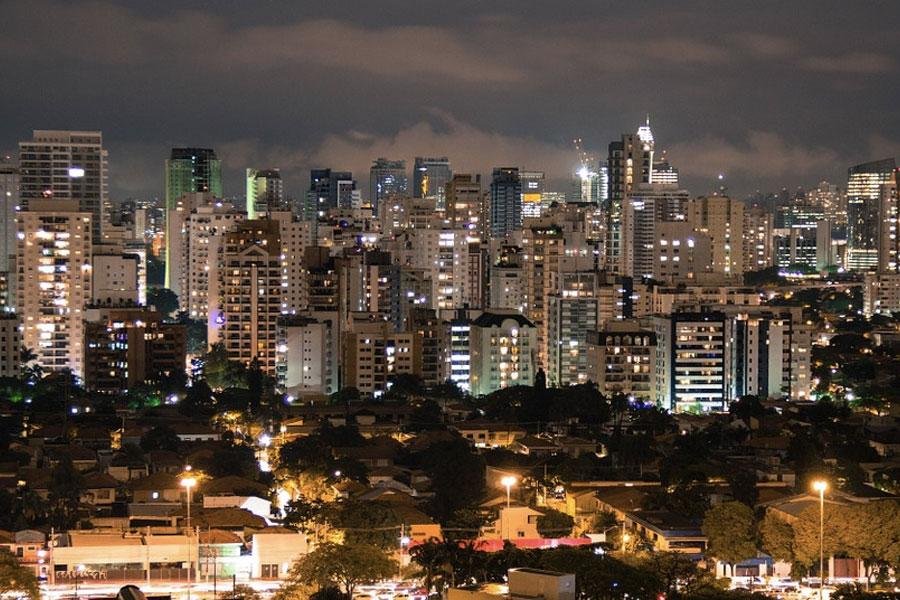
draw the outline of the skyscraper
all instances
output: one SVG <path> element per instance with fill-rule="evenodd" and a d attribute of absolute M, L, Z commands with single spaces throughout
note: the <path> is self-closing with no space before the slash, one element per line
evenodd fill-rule
<path fill-rule="evenodd" d="M 246 170 L 246 202 L 247 218 L 251 220 L 256 219 L 258 213 L 267 213 L 286 210 L 282 178 L 279 169 L 270 169 L 260 170 L 250 168 Z"/>
<path fill-rule="evenodd" d="M 621 140 L 610 143 L 607 166 L 609 187 L 607 213 L 607 240 L 606 257 L 608 270 L 621 273 L 625 266 L 625 254 L 623 250 L 623 219 L 625 198 L 637 183 L 653 183 L 652 175 L 655 141 L 647 118 L 645 125 L 640 126 L 636 134 L 623 134 Z"/>
<path fill-rule="evenodd" d="M 379 207 L 382 201 L 391 196 L 405 196 L 408 192 L 408 179 L 406 169 L 406 162 L 402 160 L 389 160 L 385 158 L 379 158 L 374 161 L 370 171 L 370 181 L 369 200 L 375 215 L 379 216 Z"/>
<path fill-rule="evenodd" d="M 39 198 L 73 199 L 78 201 L 78 211 L 90 213 L 92 225 L 91 238 L 98 244 L 102 239 L 101 230 L 108 193 L 107 165 L 108 155 L 102 144 L 102 132 L 96 131 L 34 130 L 32 140 L 19 142 L 20 160 L 20 195 L 22 208 L 27 208 L 31 200 Z"/>
<path fill-rule="evenodd" d="M 490 190 L 491 198 L 490 202 L 491 228 L 491 236 L 501 238 L 522 227 L 522 186 L 518 168 L 514 167 L 494 168 Z"/>
<path fill-rule="evenodd" d="M 223 195 L 221 173 L 221 164 L 213 149 L 205 148 L 176 147 L 171 150 L 170 158 L 166 160 L 165 168 L 166 188 L 166 261 L 165 284 L 167 288 L 171 287 L 171 265 L 168 259 L 172 251 L 170 242 L 173 237 L 168 217 L 168 211 L 176 209 L 178 201 L 184 194 L 196 192 L 207 192 L 220 199 Z"/>
<path fill-rule="evenodd" d="M 350 208 L 360 203 L 360 198 L 357 183 L 354 179 L 351 172 L 337 171 L 329 169 L 312 169 L 310 173 L 310 185 L 307 195 L 303 218 L 307 220 L 314 220 L 324 215 L 326 211 L 336 208 Z"/>
<path fill-rule="evenodd" d="M 710 239 L 712 255 L 712 271 L 729 276 L 742 276 L 744 271 L 743 255 L 744 225 L 744 205 L 741 201 L 720 195 L 690 199 L 687 208 L 687 219 L 696 231 L 707 235 Z"/>
<path fill-rule="evenodd" d="M 898 196 L 898 179 L 900 179 L 900 170 L 895 170 L 893 178 L 889 182 L 882 185 L 880 190 L 879 225 L 879 271 L 900 272 L 900 196 Z"/>
<path fill-rule="evenodd" d="M 446 217 L 452 229 L 464 229 L 471 230 L 473 236 L 481 233 L 481 221 L 482 189 L 480 175 L 460 174 L 455 174 L 447 185 L 446 200 Z"/>
<path fill-rule="evenodd" d="M 848 223 L 847 240 L 847 254 L 846 265 L 848 269 L 865 270 L 878 267 L 879 229 L 879 218 L 881 199 L 881 186 L 890 182 L 893 177 L 896 164 L 893 157 L 855 166 L 848 169 L 847 202 Z"/>
<path fill-rule="evenodd" d="M 434 200 L 436 209 L 441 210 L 445 209 L 445 187 L 452 177 L 452 173 L 448 157 L 433 158 L 425 157 L 416 157 L 414 162 L 413 177 L 413 198 L 425 198 Z"/>

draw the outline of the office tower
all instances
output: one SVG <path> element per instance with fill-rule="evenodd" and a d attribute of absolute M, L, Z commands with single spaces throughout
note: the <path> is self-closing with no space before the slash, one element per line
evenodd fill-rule
<path fill-rule="evenodd" d="M 846 268 L 853 270 L 865 270 L 877 268 L 878 264 L 879 234 L 879 219 L 881 195 L 881 186 L 890 183 L 894 176 L 896 165 L 894 158 L 889 158 L 848 168 L 847 201 L 848 224 L 847 237 L 847 251 Z"/>
<path fill-rule="evenodd" d="M 900 170 L 895 170 L 893 179 L 880 187 L 879 226 L 879 271 L 900 272 L 900 197 L 898 197 L 898 178 L 900 178 Z"/>
<path fill-rule="evenodd" d="M 379 216 L 381 203 L 388 198 L 406 196 L 408 192 L 408 181 L 405 160 L 389 160 L 385 158 L 377 158 L 370 169 L 369 196 L 368 200 L 372 207 L 375 216 Z"/>
<path fill-rule="evenodd" d="M 165 207 L 166 229 L 165 233 L 166 247 L 166 260 L 165 287 L 172 289 L 173 282 L 170 257 L 173 251 L 172 243 L 178 233 L 169 221 L 170 212 L 177 209 L 179 201 L 185 194 L 201 192 L 210 194 L 213 198 L 222 198 L 223 194 L 221 172 L 221 164 L 213 149 L 177 147 L 171 150 L 170 157 L 165 164 L 166 203 Z"/>
<path fill-rule="evenodd" d="M 267 214 L 276 211 L 290 210 L 285 201 L 283 183 L 279 169 L 268 169 L 260 170 L 249 168 L 246 171 L 246 210 L 248 219 L 253 220 L 261 213 Z"/>
<path fill-rule="evenodd" d="M 221 252 L 219 282 L 219 306 L 213 319 L 218 328 L 219 339 L 224 343 L 228 358 L 248 365 L 257 360 L 262 371 L 272 376 L 276 374 L 277 321 L 281 313 L 282 275 L 281 246 L 278 221 L 266 220 L 240 221 L 232 231 L 226 233 Z M 210 343 L 216 339 L 211 331 Z"/>
<path fill-rule="evenodd" d="M 141 307 L 116 307 L 112 308 L 90 308 L 85 311 L 85 364 L 84 383 L 88 391 L 109 394 L 120 394 L 144 384 L 159 384 L 184 371 L 186 351 L 186 325 L 162 322 L 162 317 L 157 311 Z"/>
<path fill-rule="evenodd" d="M 708 197 L 701 197 L 689 200 L 687 207 L 687 221 L 699 232 L 708 236 L 710 241 L 712 254 L 712 272 L 732 276 L 742 276 L 744 271 L 743 255 L 744 233 L 744 202 L 724 196 L 717 195 Z"/>
<path fill-rule="evenodd" d="M 609 181 L 608 203 L 606 208 L 607 228 L 606 258 L 608 270 L 621 273 L 625 267 L 623 244 L 623 218 L 626 198 L 636 183 L 653 183 L 652 174 L 655 142 L 648 121 L 633 134 L 623 134 L 620 141 L 616 141 L 609 144 L 607 165 Z"/>
<path fill-rule="evenodd" d="M 655 371 L 656 337 L 654 332 L 643 328 L 636 321 L 614 321 L 605 323 L 600 330 L 587 332 L 587 377 L 596 384 L 600 393 L 609 398 L 616 394 L 622 394 L 630 398 L 652 404 L 656 404 Z"/>
<path fill-rule="evenodd" d="M 83 376 L 83 310 L 90 297 L 92 286 L 92 213 L 80 210 L 78 199 L 30 198 L 28 210 L 21 211 L 18 216 L 18 240 L 16 261 L 19 266 L 16 309 L 21 316 L 23 328 L 23 345 L 37 355 L 37 361 L 44 369 L 53 371 L 69 368 L 79 377 Z"/>
<path fill-rule="evenodd" d="M 821 181 L 815 189 L 809 190 L 806 197 L 809 204 L 820 208 L 824 214 L 824 218 L 832 222 L 833 225 L 842 225 L 847 223 L 847 209 L 846 196 L 839 187 L 826 181 Z"/>
<path fill-rule="evenodd" d="M 437 210 L 444 210 L 446 185 L 451 179 L 452 173 L 448 157 L 433 158 L 425 157 L 416 157 L 414 161 L 413 178 L 413 197 L 433 200 Z"/>
<path fill-rule="evenodd" d="M 522 228 L 522 201 L 521 197 L 522 187 L 518 168 L 512 167 L 494 169 L 490 190 L 490 223 L 491 237 L 503 238 Z"/>
<path fill-rule="evenodd" d="M 626 198 L 622 222 L 622 254 L 623 274 L 637 278 L 652 276 L 654 265 L 654 245 L 657 240 L 657 224 L 663 222 L 684 221 L 689 193 L 673 184 L 654 184 L 636 184 Z"/>
<path fill-rule="evenodd" d="M 351 172 L 335 171 L 328 169 L 313 169 L 310 173 L 310 185 L 306 198 L 306 202 L 303 214 L 304 220 L 315 220 L 320 217 L 324 217 L 328 210 L 336 208 L 346 209 L 356 207 L 361 204 L 361 199 Z"/>
<path fill-rule="evenodd" d="M 679 181 L 678 170 L 668 162 L 665 149 L 663 150 L 660 157 L 654 160 L 652 167 L 652 182 L 658 184 L 678 185 Z"/>
<path fill-rule="evenodd" d="M 675 412 L 719 412 L 726 409 L 726 386 L 730 375 L 726 349 L 730 333 L 727 328 L 727 317 L 721 312 L 694 313 L 690 312 L 680 312 L 653 318 L 656 340 L 655 380 L 657 403 L 665 409 Z"/>
<path fill-rule="evenodd" d="M 547 337 L 548 357 L 547 380 L 548 384 L 559 387 L 563 387 L 587 382 L 588 361 L 587 348 L 587 332 L 596 330 L 598 325 L 599 301 L 597 294 L 597 273 L 591 272 L 568 272 L 560 273 L 560 280 L 557 292 L 550 295 L 548 299 L 548 314 Z"/>
<path fill-rule="evenodd" d="M 744 211 L 744 229 L 743 250 L 745 271 L 755 271 L 767 268 L 774 264 L 773 236 L 774 223 L 773 214 L 758 205 Z"/>
<path fill-rule="evenodd" d="M 20 185 L 19 168 L 6 156 L 0 160 L 0 272 L 8 273 L 10 269 L 10 257 L 16 254 L 16 216 L 19 203 Z"/>
<path fill-rule="evenodd" d="M 473 235 L 480 236 L 482 232 L 482 188 L 480 175 L 462 174 L 454 174 L 451 180 L 447 185 L 446 196 L 446 210 L 445 217 L 451 228 L 456 229 L 466 229 L 472 231 Z"/>
<path fill-rule="evenodd" d="M 696 232 L 689 222 L 662 222 L 657 224 L 656 230 L 658 238 L 654 248 L 653 267 L 653 279 L 673 283 L 696 281 L 700 274 L 710 272 L 712 257 L 711 242 L 707 235 Z"/>
<path fill-rule="evenodd" d="M 523 171 L 519 173 L 519 178 L 521 186 L 521 194 L 522 218 L 535 218 L 540 217 L 547 207 L 543 205 L 543 196 L 545 184 L 545 177 L 543 172 L 527 171 Z"/>
<path fill-rule="evenodd" d="M 534 360 L 535 347 L 537 342 L 535 325 L 522 315 L 517 313 L 484 312 L 471 323 L 469 334 L 470 366 L 470 383 L 472 395 L 477 396 L 485 395 L 504 388 L 517 385 L 532 385 L 536 371 Z"/>
<path fill-rule="evenodd" d="M 27 208 L 31 201 L 38 198 L 73 199 L 78 201 L 78 211 L 91 214 L 92 240 L 98 244 L 101 239 L 101 227 L 105 217 L 104 211 L 108 203 L 108 153 L 103 147 L 101 131 L 76 131 L 34 130 L 32 140 L 19 142 L 20 160 L 20 201 L 23 208 Z"/>

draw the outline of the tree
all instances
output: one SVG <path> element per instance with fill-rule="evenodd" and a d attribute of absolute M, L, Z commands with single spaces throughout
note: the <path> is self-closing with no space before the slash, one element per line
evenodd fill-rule
<path fill-rule="evenodd" d="M 452 547 L 436 538 L 431 538 L 424 543 L 413 547 L 410 551 L 411 560 L 420 566 L 420 571 L 415 575 L 422 579 L 423 585 L 429 594 L 433 592 L 440 593 L 448 584 L 447 580 L 452 574 L 451 560 L 452 556 Z"/>
<path fill-rule="evenodd" d="M 819 506 L 811 506 L 800 513 L 798 518 L 793 524 L 796 557 L 798 562 L 807 566 L 813 565 L 818 566 L 820 542 L 820 511 Z M 829 556 L 843 549 L 842 541 L 848 538 L 847 533 L 849 524 L 846 513 L 835 505 L 828 505 L 824 513 L 824 531 L 823 542 L 825 556 Z"/>
<path fill-rule="evenodd" d="M 435 495 L 429 504 L 430 513 L 441 521 L 452 515 L 457 510 L 471 507 L 480 501 L 485 489 L 484 473 L 485 469 L 484 458 L 476 453 L 464 439 L 459 437 L 451 440 L 434 443 L 415 455 L 416 461 L 432 480 L 432 489 Z"/>
<path fill-rule="evenodd" d="M 751 507 L 755 506 L 758 499 L 758 494 L 756 474 L 752 468 L 735 468 L 727 473 L 725 477 L 728 482 L 730 491 L 733 498 L 737 501 Z"/>
<path fill-rule="evenodd" d="M 341 545 L 326 541 L 297 562 L 289 575 L 289 582 L 297 582 L 303 584 L 316 585 L 323 588 L 333 585 L 340 585 L 348 597 L 352 598 L 355 587 L 360 584 L 369 583 L 388 578 L 396 572 L 396 564 L 379 547 L 363 544 Z"/>
<path fill-rule="evenodd" d="M 147 290 L 147 304 L 156 308 L 157 311 L 165 317 L 169 317 L 179 309 L 179 300 L 177 294 L 169 289 L 161 287 L 154 287 Z"/>
<path fill-rule="evenodd" d="M 40 600 L 40 591 L 38 581 L 32 570 L 19 564 L 18 559 L 3 547 L 0 551 L 0 597 L 7 595 L 23 595 L 33 600 Z"/>
<path fill-rule="evenodd" d="M 333 513 L 331 508 L 328 503 L 315 499 L 309 499 L 302 496 L 288 502 L 284 508 L 285 512 L 283 523 L 287 526 L 305 533 L 309 533 L 317 530 L 319 526 L 325 524 Z"/>
<path fill-rule="evenodd" d="M 709 543 L 709 553 L 716 558 L 731 565 L 756 555 L 756 526 L 753 511 L 749 506 L 740 502 L 728 502 L 712 507 L 707 511 L 702 524 L 702 530 Z"/>
<path fill-rule="evenodd" d="M 51 526 L 63 531 L 76 527 L 78 520 L 78 513 L 83 486 L 83 476 L 75 468 L 70 459 L 63 460 L 53 469 L 48 487 L 48 500 Z"/>
<path fill-rule="evenodd" d="M 396 547 L 400 529 L 400 521 L 387 503 L 375 501 L 365 502 L 348 500 L 335 505 L 335 509 L 329 520 L 336 528 L 344 530 L 344 543 L 351 546 L 360 545 L 374 546 L 383 549 L 388 549 Z"/>
<path fill-rule="evenodd" d="M 775 560 L 793 564 L 796 560 L 794 532 L 792 526 L 784 520 L 771 513 L 767 513 L 760 524 L 759 531 L 763 550 Z"/>
<path fill-rule="evenodd" d="M 559 538 L 566 537 L 570 535 L 574 526 L 574 520 L 572 516 L 557 510 L 544 508 L 542 509 L 543 515 L 538 517 L 537 522 L 537 529 L 540 535 L 545 538 Z"/>
<path fill-rule="evenodd" d="M 202 356 L 200 360 L 202 376 L 213 390 L 220 390 L 235 387 L 247 388 L 247 367 L 240 362 L 231 360 L 227 357 L 227 352 L 223 343 L 217 342 L 211 347 L 209 352 Z"/>
<path fill-rule="evenodd" d="M 141 438 L 140 443 L 141 449 L 145 452 L 149 452 L 155 450 L 177 451 L 180 445 L 180 440 L 175 432 L 169 427 L 165 425 L 158 425 L 145 433 Z"/>
<path fill-rule="evenodd" d="M 245 584 L 237 584 L 233 588 L 232 598 L 243 600 L 262 600 L 262 597 L 260 593 L 250 586 Z"/>

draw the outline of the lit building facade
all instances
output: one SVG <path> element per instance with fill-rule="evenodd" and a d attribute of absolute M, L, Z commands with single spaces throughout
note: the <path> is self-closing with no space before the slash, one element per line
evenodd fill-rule
<path fill-rule="evenodd" d="M 469 344 L 470 348 L 470 391 L 475 396 L 480 396 L 508 387 L 518 385 L 532 385 L 536 371 L 534 360 L 537 333 L 534 324 L 522 315 L 515 313 L 500 313 L 484 312 L 471 323 Z"/>
<path fill-rule="evenodd" d="M 656 337 L 654 332 L 641 328 L 636 322 L 626 321 L 607 322 L 599 331 L 589 331 L 587 337 L 587 377 L 598 386 L 598 391 L 608 398 L 616 394 L 622 394 L 643 402 L 656 403 L 655 368 Z"/>
<path fill-rule="evenodd" d="M 256 219 L 258 215 L 279 211 L 290 210 L 285 201 L 283 183 L 279 169 L 257 169 L 247 168 L 246 173 L 246 210 L 248 219 Z"/>
<path fill-rule="evenodd" d="M 415 157 L 413 172 L 413 188 L 412 193 L 413 197 L 432 200 L 436 210 L 444 210 L 446 203 L 446 186 L 452 177 L 451 166 L 448 157 Z"/>
<path fill-rule="evenodd" d="M 895 175 L 896 165 L 894 158 L 890 158 L 851 167 L 848 171 L 847 200 L 848 227 L 847 232 L 847 251 L 846 268 L 854 270 L 876 269 L 879 263 L 879 246 L 881 187 L 885 184 L 890 184 Z"/>
<path fill-rule="evenodd" d="M 380 215 L 382 202 L 389 198 L 406 196 L 408 192 L 408 180 L 405 160 L 389 160 L 385 158 L 377 158 L 370 169 L 369 194 L 368 200 L 376 216 Z"/>
<path fill-rule="evenodd" d="M 29 209 L 19 213 L 18 220 L 17 262 L 19 266 L 16 309 L 22 318 L 24 346 L 36 354 L 38 363 L 46 370 L 56 371 L 69 368 L 79 377 L 84 373 L 84 348 L 83 311 L 90 298 L 92 289 L 92 271 L 91 212 L 80 211 L 78 200 L 39 199 L 35 198 L 29 201 Z"/>

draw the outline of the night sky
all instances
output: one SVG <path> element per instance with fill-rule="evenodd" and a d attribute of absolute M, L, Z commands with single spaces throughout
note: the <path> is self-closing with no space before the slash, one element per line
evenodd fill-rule
<path fill-rule="evenodd" d="M 110 154 L 110 181 L 113 198 L 159 196 L 163 190 L 163 162 L 171 145 L 212 145 L 225 165 L 225 195 L 242 195 L 244 167 L 281 167 L 289 196 L 301 196 L 310 166 L 352 169 L 364 187 L 373 157 L 412 159 L 416 155 L 449 155 L 455 171 L 487 172 L 496 165 L 518 165 L 563 178 L 577 166 L 570 139 L 582 136 L 587 147 L 603 157 L 609 141 L 636 128 L 649 112 L 658 148 L 667 149 L 687 188 L 697 195 L 714 189 L 716 173 L 725 172 L 734 195 L 814 184 L 824 178 L 843 184 L 848 165 L 900 153 L 900 2 L 626 2 L 449 1 L 209 2 L 20 0 L 0 3 L 0 148 L 10 151 L 35 128 L 102 129 Z"/>

